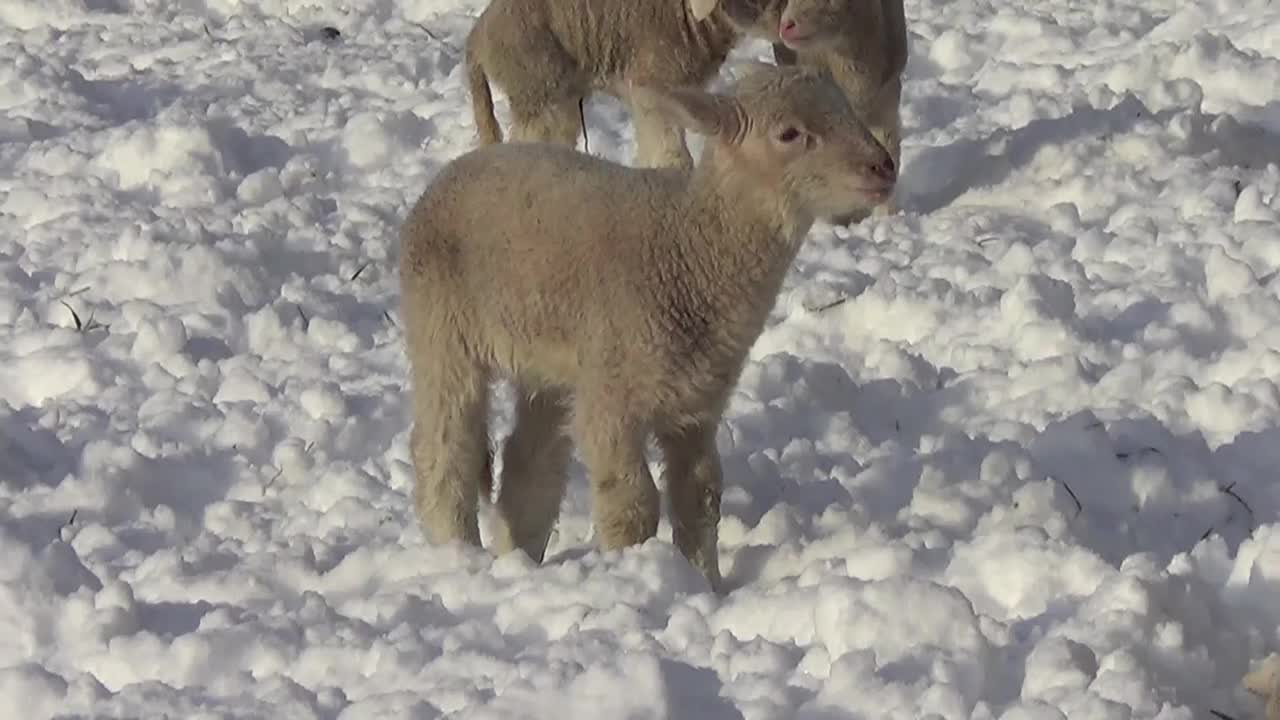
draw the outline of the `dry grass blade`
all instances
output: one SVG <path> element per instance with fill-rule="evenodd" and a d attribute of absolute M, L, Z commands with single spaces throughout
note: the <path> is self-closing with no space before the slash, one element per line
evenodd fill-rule
<path fill-rule="evenodd" d="M 844 304 L 850 299 L 847 295 L 817 306 L 806 306 L 806 310 L 813 313 L 822 313 Z"/>
<path fill-rule="evenodd" d="M 62 541 L 62 536 L 63 530 L 73 525 L 78 515 L 78 508 L 71 513 L 71 514 L 67 521 L 58 527 L 58 539 Z"/>
<path fill-rule="evenodd" d="M 412 23 L 421 29 L 430 39 L 458 53 L 458 48 L 450 42 L 433 32 L 425 25 L 421 23 Z"/>
<path fill-rule="evenodd" d="M 1054 479 L 1061 483 L 1075 504 L 1076 508 L 1076 512 L 1073 519 L 1081 514 L 1083 510 L 1082 504 L 1078 497 L 1068 483 L 1065 481 L 1055 477 Z"/>
<path fill-rule="evenodd" d="M 69 311 L 71 314 L 77 331 L 82 332 L 84 327 L 80 317 L 76 311 L 65 301 L 60 301 Z"/>

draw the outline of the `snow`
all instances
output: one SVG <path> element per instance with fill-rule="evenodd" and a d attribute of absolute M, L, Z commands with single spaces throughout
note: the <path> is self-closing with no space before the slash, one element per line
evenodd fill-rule
<path fill-rule="evenodd" d="M 483 0 L 386 0 L 379 2 L 63 0 L 0 3 L 0 696 L 29 718 L 574 718 L 1116 720 L 1260 717 L 1268 698 L 1241 685 L 1280 644 L 1280 243 L 1280 8 L 1265 0 L 1043 0 L 1033 3 L 907 0 L 912 52 L 905 89 L 902 212 L 846 229 L 815 226 L 742 376 L 719 439 L 726 469 L 720 557 L 731 592 L 718 598 L 672 546 L 666 521 L 653 541 L 621 552 L 598 552 L 591 537 L 587 488 L 579 464 L 545 563 L 426 543 L 412 513 L 405 366 L 397 309 L 397 227 L 432 175 L 475 142 L 458 50 Z M 592 152 L 628 161 L 634 136 L 619 103 L 602 96 L 587 106 Z M 499 431 L 510 426 L 509 398 L 497 403 Z M 734 58 L 770 57 L 758 41 Z"/>

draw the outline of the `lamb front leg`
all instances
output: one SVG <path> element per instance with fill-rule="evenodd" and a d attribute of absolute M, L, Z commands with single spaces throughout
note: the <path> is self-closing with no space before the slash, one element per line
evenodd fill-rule
<path fill-rule="evenodd" d="M 665 460 L 664 476 L 672 514 L 673 542 L 694 567 L 702 573 L 715 592 L 722 592 L 722 581 L 719 570 L 717 549 L 722 487 L 722 470 L 715 439 L 716 423 L 657 433 L 657 439 Z"/>

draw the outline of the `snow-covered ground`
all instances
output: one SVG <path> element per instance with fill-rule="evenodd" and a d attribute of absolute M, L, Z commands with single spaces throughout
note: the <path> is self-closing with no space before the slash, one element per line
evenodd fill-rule
<path fill-rule="evenodd" d="M 10 718 L 558 718 L 1160 720 L 1259 717 L 1261 702 L 1240 688 L 1240 677 L 1280 643 L 1280 6 L 1268 0 L 908 0 L 912 53 L 906 86 L 902 213 L 847 230 L 816 226 L 745 372 L 720 437 L 727 477 L 720 551 L 731 592 L 717 598 L 671 546 L 665 521 L 656 540 L 617 554 L 594 550 L 580 465 L 545 565 L 426 544 L 411 512 L 403 345 L 397 323 L 397 226 L 435 171 L 474 142 L 458 50 L 483 0 L 183 0 L 5 0 L 0 6 L 0 700 Z M 592 151 L 628 161 L 632 134 L 618 103 L 602 97 L 588 107 Z M 769 57 L 761 42 L 735 56 Z"/>

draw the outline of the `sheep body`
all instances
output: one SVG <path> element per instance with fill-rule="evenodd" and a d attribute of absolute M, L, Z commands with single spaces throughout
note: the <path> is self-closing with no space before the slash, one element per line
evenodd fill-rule
<path fill-rule="evenodd" d="M 901 124 L 900 111 L 903 73 L 908 61 L 908 38 L 903 0 L 790 0 L 781 13 L 779 39 L 773 45 L 775 61 L 782 65 L 799 64 L 829 73 L 879 141 L 888 149 L 896 165 L 901 166 Z M 879 208 L 892 212 L 896 206 L 891 199 Z M 841 221 L 861 219 L 856 216 Z"/>
<path fill-rule="evenodd" d="M 645 103 L 646 94 L 629 92 L 633 85 L 660 87 L 702 86 L 714 76 L 739 38 L 745 34 L 776 40 L 781 0 L 716 0 L 705 17 L 696 16 L 685 0 L 493 0 L 478 18 L 467 40 L 466 63 L 474 116 L 481 145 L 502 142 L 502 132 L 495 117 L 490 83 L 507 94 L 513 122 L 512 139 L 552 141 L 575 147 L 581 124 L 581 102 L 593 92 L 607 92 L 626 102 L 634 123 L 638 165 L 652 167 L 688 167 L 693 164 L 681 129 Z"/>
<path fill-rule="evenodd" d="M 665 458 L 674 542 L 714 587 L 720 583 L 715 550 L 721 479 L 714 432 L 747 353 L 761 330 L 789 265 L 814 219 L 865 207 L 886 196 L 895 178 L 889 158 L 828 79 L 796 69 L 771 68 L 744 78 L 733 98 L 688 88 L 649 93 L 649 103 L 685 127 L 710 135 L 697 169 L 632 169 L 555 144 L 509 143 L 482 147 L 457 158 L 440 171 L 407 218 L 401 234 L 402 310 L 411 370 L 414 425 L 411 438 L 418 515 L 432 541 L 481 544 L 476 515 L 480 490 L 488 487 L 487 386 L 496 373 L 515 379 L 518 391 L 516 426 L 505 447 L 496 539 L 500 552 L 521 549 L 540 562 L 561 503 L 572 436 L 588 469 L 597 537 L 607 550 L 641 542 L 657 532 L 658 495 L 643 456 L 647 437 L 654 435 Z"/>

